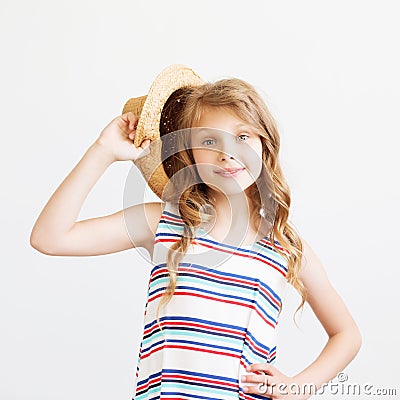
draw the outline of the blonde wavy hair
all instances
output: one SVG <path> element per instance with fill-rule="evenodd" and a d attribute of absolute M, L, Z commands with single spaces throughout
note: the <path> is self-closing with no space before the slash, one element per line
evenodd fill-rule
<path fill-rule="evenodd" d="M 190 128 L 200 120 L 202 114 L 206 108 L 214 107 L 230 109 L 241 119 L 255 128 L 259 135 L 262 143 L 263 168 L 259 177 L 246 191 L 250 209 L 250 222 L 254 227 L 258 226 L 261 216 L 259 211 L 263 208 L 267 210 L 266 215 L 274 214 L 270 236 L 271 245 L 287 260 L 287 280 L 297 290 L 301 297 L 301 302 L 296 311 L 302 308 L 306 299 L 306 289 L 298 277 L 303 251 L 302 243 L 298 234 L 288 219 L 291 200 L 290 191 L 281 169 L 278 158 L 280 139 L 275 121 L 262 98 L 250 84 L 237 78 L 231 78 L 205 84 L 199 87 L 178 89 L 169 99 L 164 107 L 160 125 L 161 138 L 167 133 L 181 129 Z M 179 143 L 177 147 L 181 150 L 167 157 L 163 162 L 164 170 L 170 179 L 179 171 L 186 169 L 173 184 L 181 186 L 174 192 L 181 193 L 175 204 L 179 205 L 179 213 L 184 223 L 184 231 L 180 239 L 172 244 L 167 254 L 167 263 L 169 282 L 159 302 L 157 309 L 157 322 L 162 332 L 159 317 L 160 308 L 170 301 L 177 285 L 179 263 L 185 255 L 199 225 L 203 221 L 202 212 L 204 206 L 208 204 L 215 206 L 213 198 L 209 194 L 209 188 L 198 176 L 195 168 L 184 168 L 196 164 L 189 143 Z M 264 188 L 269 189 L 269 193 L 274 193 L 274 210 L 268 200 L 261 197 L 260 190 Z M 175 139 L 179 142 L 187 140 L 187 136 L 178 134 Z M 275 244 L 276 239 L 285 251 L 280 250 Z M 171 145 L 171 142 L 165 142 L 162 147 Z"/>

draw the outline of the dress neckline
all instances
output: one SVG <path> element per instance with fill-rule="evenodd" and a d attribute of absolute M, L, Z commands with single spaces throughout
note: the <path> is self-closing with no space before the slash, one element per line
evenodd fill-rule
<path fill-rule="evenodd" d="M 197 232 L 201 231 L 199 232 L 205 233 L 199 237 L 197 233 L 195 237 L 196 238 L 205 238 L 214 242 L 221 245 L 226 246 L 233 248 L 252 249 L 255 245 L 260 244 L 262 240 L 269 240 L 270 234 L 270 232 L 255 242 L 245 245 L 239 244 L 241 245 L 236 245 L 222 242 L 218 240 L 208 233 L 205 229 L 200 227 Z"/>
<path fill-rule="evenodd" d="M 271 232 L 269 232 L 264 236 L 257 241 L 247 245 L 235 245 L 222 242 L 218 240 L 208 233 L 204 228 L 200 227 L 199 227 L 196 232 L 195 239 L 204 239 L 204 238 L 213 242 L 220 245 L 232 248 L 241 249 L 252 249 L 255 245 L 260 244 L 262 240 L 270 241 L 270 236 Z M 162 213 L 163 214 L 168 214 L 182 221 L 183 224 L 183 220 L 182 217 L 178 214 L 170 210 L 166 210 L 165 207 Z M 203 235 L 199 236 L 198 235 L 199 231 L 203 233 Z"/>

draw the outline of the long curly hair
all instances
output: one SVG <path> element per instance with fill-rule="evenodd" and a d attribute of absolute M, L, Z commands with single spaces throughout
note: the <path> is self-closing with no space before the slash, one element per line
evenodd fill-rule
<path fill-rule="evenodd" d="M 168 133 L 179 130 L 189 129 L 199 121 L 204 110 L 211 107 L 226 108 L 232 111 L 241 119 L 255 128 L 259 135 L 262 145 L 263 168 L 260 177 L 245 191 L 249 201 L 250 223 L 255 227 L 259 226 L 261 215 L 259 210 L 264 210 L 266 217 L 273 214 L 274 218 L 271 222 L 270 243 L 287 261 L 288 272 L 286 278 L 300 294 L 301 302 L 296 311 L 302 308 L 306 299 L 306 289 L 298 277 L 303 251 L 302 243 L 296 230 L 288 220 L 291 201 L 290 191 L 281 169 L 278 158 L 280 146 L 280 139 L 275 121 L 265 103 L 254 87 L 242 80 L 235 78 L 229 78 L 191 88 L 182 88 L 173 93 L 163 108 L 160 126 L 163 153 L 169 153 L 163 159 L 164 170 L 174 186 L 179 185 L 173 192 L 180 196 L 173 201 L 179 206 L 179 214 L 184 223 L 184 231 L 180 239 L 172 244 L 167 254 L 167 263 L 169 282 L 159 302 L 157 309 L 157 322 L 162 332 L 159 317 L 160 308 L 170 301 L 177 285 L 179 263 L 185 255 L 198 227 L 204 219 L 204 206 L 209 205 L 215 206 L 213 198 L 209 192 L 209 188 L 198 176 L 195 168 L 186 168 L 196 164 L 186 135 L 176 135 L 173 140 L 181 143 L 171 143 Z M 273 200 L 263 197 L 264 189 L 274 194 Z M 185 172 L 179 174 L 179 179 L 173 180 L 174 175 L 185 168 Z M 171 155 L 170 146 L 180 149 Z M 283 251 L 274 244 L 276 239 Z"/>

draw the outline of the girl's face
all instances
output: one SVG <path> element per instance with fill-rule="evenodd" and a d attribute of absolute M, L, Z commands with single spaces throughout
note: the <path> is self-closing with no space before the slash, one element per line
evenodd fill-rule
<path fill-rule="evenodd" d="M 251 125 L 240 119 L 228 108 L 214 108 L 210 107 L 205 109 L 198 123 L 192 127 L 191 141 L 191 147 L 197 170 L 203 182 L 222 191 L 227 195 L 232 195 L 243 191 L 253 184 L 260 174 L 262 169 L 262 145 L 259 135 Z"/>

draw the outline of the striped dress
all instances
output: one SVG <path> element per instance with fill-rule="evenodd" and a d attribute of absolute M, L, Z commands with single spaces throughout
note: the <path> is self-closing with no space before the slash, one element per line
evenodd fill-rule
<path fill-rule="evenodd" d="M 149 279 L 147 299 L 144 314 L 144 329 L 137 363 L 134 400 L 167 399 L 185 400 L 200 399 L 263 399 L 267 397 L 243 393 L 241 379 L 247 365 L 254 363 L 274 363 L 276 356 L 276 344 L 275 329 L 281 304 L 281 298 L 287 283 L 287 260 L 273 248 L 267 236 L 252 245 L 238 247 L 217 242 L 200 227 L 187 253 L 179 265 L 177 285 L 171 301 L 158 312 L 163 333 L 159 328 L 156 319 L 157 305 L 169 281 L 166 262 L 169 247 L 181 238 L 183 231 L 183 220 L 170 204 L 166 203 L 157 228 L 154 245 L 153 264 Z"/>

